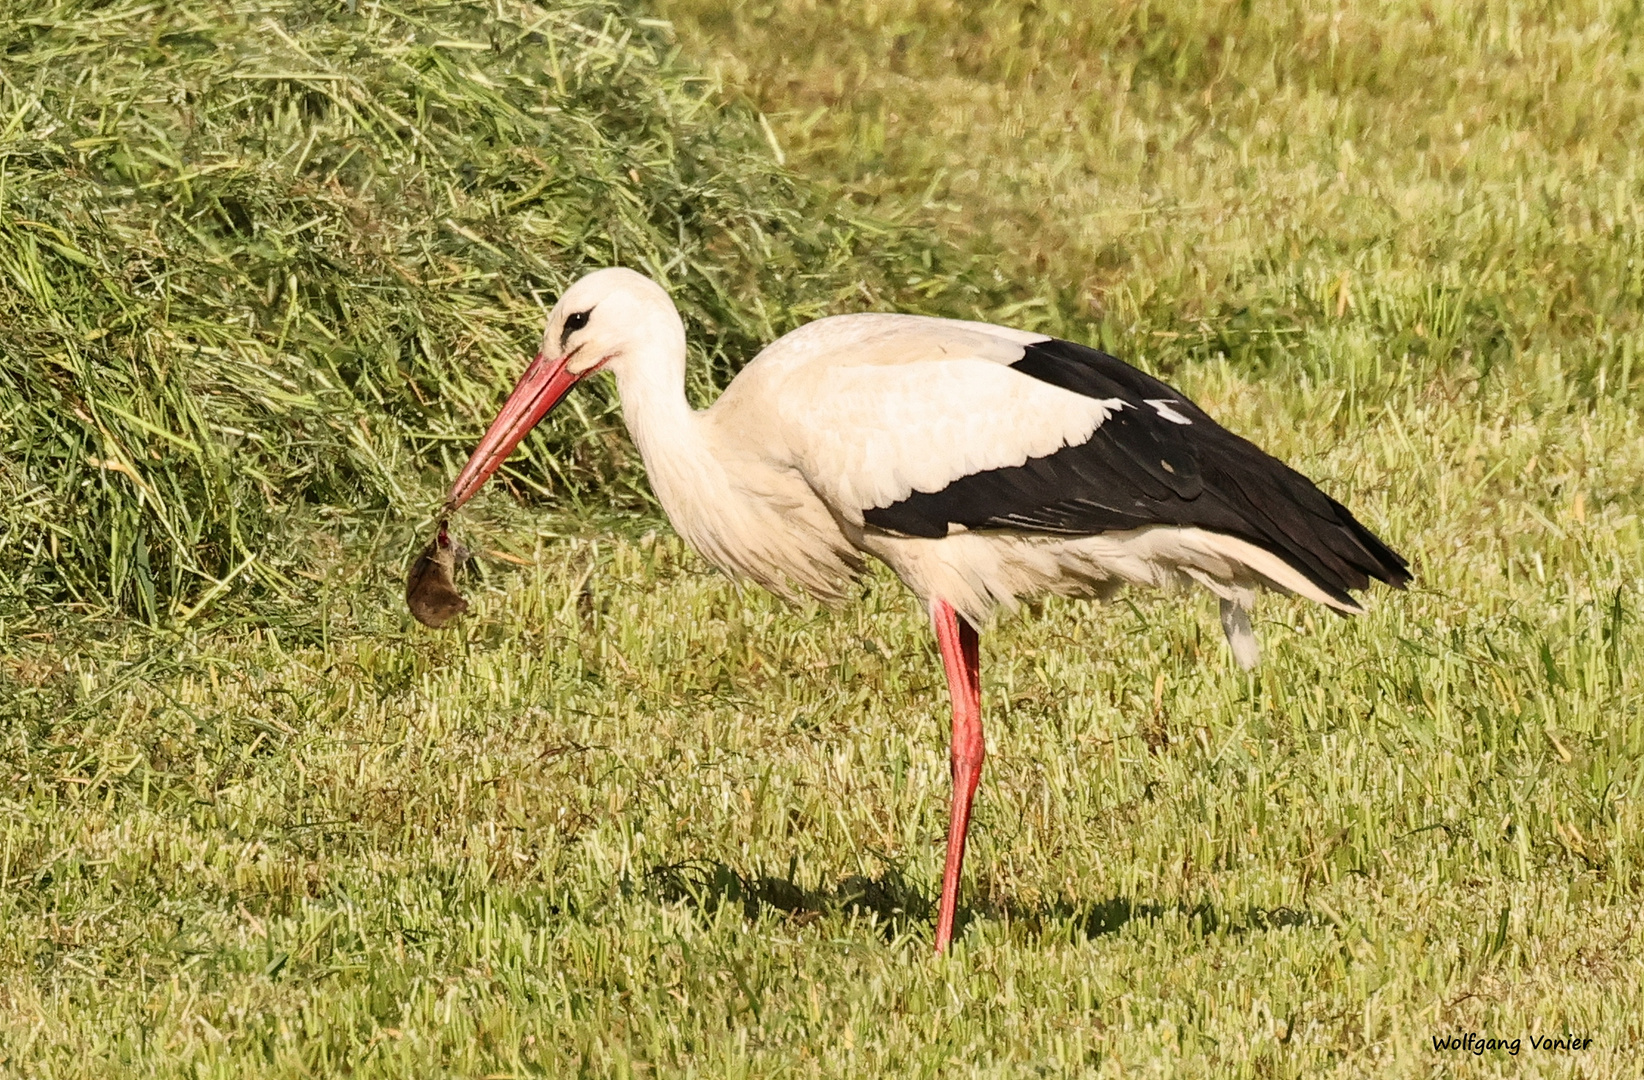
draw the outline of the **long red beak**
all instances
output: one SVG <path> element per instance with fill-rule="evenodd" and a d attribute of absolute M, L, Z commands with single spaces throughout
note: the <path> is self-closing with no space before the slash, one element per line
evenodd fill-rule
<path fill-rule="evenodd" d="M 540 352 L 521 377 L 478 446 L 452 486 L 447 499 L 447 508 L 453 510 L 461 506 L 477 492 L 524 438 L 553 408 L 581 376 L 567 371 L 568 355 L 551 359 Z"/>

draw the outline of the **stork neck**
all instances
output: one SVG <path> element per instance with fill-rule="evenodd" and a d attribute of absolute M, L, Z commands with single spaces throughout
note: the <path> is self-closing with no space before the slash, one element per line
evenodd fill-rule
<path fill-rule="evenodd" d="M 664 345 L 641 361 L 617 367 L 617 383 L 625 423 L 639 451 L 652 486 L 667 515 L 678 528 L 684 519 L 697 517 L 695 503 L 717 498 L 724 472 L 708 447 L 702 414 L 691 408 L 684 393 L 685 351 L 682 339 L 676 346 Z"/>

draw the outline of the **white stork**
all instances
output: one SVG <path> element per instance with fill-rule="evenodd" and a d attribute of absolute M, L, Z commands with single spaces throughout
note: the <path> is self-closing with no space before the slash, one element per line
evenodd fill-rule
<path fill-rule="evenodd" d="M 576 382 L 604 369 L 615 375 L 625 420 L 662 506 L 679 534 L 712 565 L 791 599 L 802 590 L 827 601 L 840 600 L 870 554 L 888 565 L 925 605 L 934 626 L 952 702 L 952 802 L 935 946 L 940 953 L 950 943 L 972 802 L 984 759 L 977 627 L 1034 595 L 1104 598 L 1125 585 L 1201 585 L 1220 598 L 1222 623 L 1236 662 L 1252 668 L 1259 653 L 1248 615 L 1258 586 L 1298 594 L 1346 614 L 1363 610 L 1349 593 L 1375 578 L 1400 588 L 1410 579 L 1407 563 L 1308 479 L 1221 426 L 1174 388 L 1098 350 L 1039 334 L 980 323 L 898 314 L 851 314 L 815 320 L 770 344 L 736 376 L 710 409 L 694 411 L 685 398 L 686 335 L 675 305 L 661 286 L 635 271 L 614 268 L 588 274 L 568 289 L 550 313 L 543 344 L 449 492 L 450 510 L 465 503 Z"/>

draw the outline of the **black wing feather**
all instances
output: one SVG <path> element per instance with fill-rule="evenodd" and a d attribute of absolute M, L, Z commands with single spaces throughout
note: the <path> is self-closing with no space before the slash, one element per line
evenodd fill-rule
<path fill-rule="evenodd" d="M 937 492 L 915 492 L 892 505 L 866 510 L 864 520 L 871 526 L 915 537 L 943 537 L 953 525 L 975 529 L 1002 528 L 1065 535 L 1087 535 L 1158 525 L 1196 527 L 1239 537 L 1277 555 L 1332 597 L 1352 603 L 1348 590 L 1365 588 L 1373 577 L 1401 589 L 1410 579 L 1408 563 L 1307 478 L 1221 426 L 1173 387 L 1103 352 L 1053 338 L 1027 347 L 1012 369 L 1090 398 L 1118 398 L 1127 403 L 1099 425 L 1089 440 L 1017 466 L 984 471 L 955 480 Z M 1147 402 L 1160 400 L 1190 423 L 1175 423 Z"/>

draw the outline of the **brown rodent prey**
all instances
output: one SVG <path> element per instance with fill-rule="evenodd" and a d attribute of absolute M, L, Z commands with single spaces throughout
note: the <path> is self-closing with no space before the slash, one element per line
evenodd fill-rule
<path fill-rule="evenodd" d="M 413 617 L 430 628 L 442 628 L 467 610 L 468 604 L 455 587 L 454 574 L 456 567 L 467 559 L 467 553 L 461 544 L 449 536 L 446 522 L 441 520 L 437 536 L 426 545 L 412 565 L 406 584 L 406 603 Z"/>

